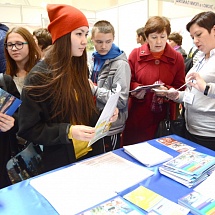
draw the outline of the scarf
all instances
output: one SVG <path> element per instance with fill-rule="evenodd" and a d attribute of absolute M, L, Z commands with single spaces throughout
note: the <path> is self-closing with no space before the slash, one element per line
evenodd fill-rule
<path fill-rule="evenodd" d="M 123 53 L 124 52 L 120 50 L 118 46 L 117 46 L 113 43 L 111 48 L 109 52 L 105 55 L 100 55 L 97 51 L 92 54 L 93 60 L 94 58 L 94 64 L 93 71 L 91 76 L 91 80 L 95 83 L 97 83 L 98 79 L 99 72 L 100 72 L 106 60 L 111 59 L 113 59 L 117 57 Z"/>

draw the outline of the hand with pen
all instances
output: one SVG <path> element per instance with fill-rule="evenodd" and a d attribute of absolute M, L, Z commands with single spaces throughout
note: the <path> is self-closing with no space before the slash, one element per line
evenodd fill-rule
<path fill-rule="evenodd" d="M 206 83 L 203 78 L 202 78 L 198 72 L 191 72 L 187 74 L 185 78 L 186 83 L 190 82 L 189 83 L 189 85 L 195 88 L 201 92 L 205 92 L 204 91 L 206 87 Z"/>

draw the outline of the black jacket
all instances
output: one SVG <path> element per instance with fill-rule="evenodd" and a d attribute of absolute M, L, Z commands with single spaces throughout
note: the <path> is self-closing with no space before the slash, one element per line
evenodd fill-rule
<path fill-rule="evenodd" d="M 37 102 L 31 99 L 25 89 L 23 89 L 21 97 L 22 103 L 19 110 L 19 129 L 18 136 L 23 138 L 36 144 L 43 145 L 43 155 L 45 170 L 46 171 L 52 170 L 63 166 L 77 161 L 75 156 L 74 149 L 72 141 L 68 139 L 68 132 L 70 125 L 70 120 L 68 116 L 63 119 L 58 117 L 50 120 L 51 102 L 46 101 L 44 102 Z M 43 60 L 35 66 L 27 76 L 25 81 L 25 85 L 36 84 L 32 75 L 33 71 L 47 72 L 47 66 Z M 92 152 L 88 153 L 88 156 L 91 156 L 103 153 L 104 149 L 102 142 L 104 140 L 100 139 L 97 143 L 93 144 L 93 148 Z M 89 126 L 95 126 L 98 116 L 96 113 Z"/>
<path fill-rule="evenodd" d="M 0 188 L 2 188 L 11 185 L 6 169 L 6 165 L 10 158 L 17 153 L 18 153 L 18 146 L 16 137 L 16 133 L 18 129 L 17 115 L 17 111 L 13 116 L 15 119 L 15 126 L 8 131 L 6 132 L 0 132 Z M 12 77 L 7 75 L 4 75 L 4 78 L 5 84 L 7 88 L 7 92 L 8 92 L 18 98 L 20 97 L 19 93 L 14 82 L 13 81 Z M 3 87 L 1 86 L 0 86 L 1 89 Z"/>
<path fill-rule="evenodd" d="M 6 34 L 9 28 L 5 25 L 0 23 L 0 73 L 5 73 L 6 67 L 6 60 L 4 54 L 4 42 Z"/>

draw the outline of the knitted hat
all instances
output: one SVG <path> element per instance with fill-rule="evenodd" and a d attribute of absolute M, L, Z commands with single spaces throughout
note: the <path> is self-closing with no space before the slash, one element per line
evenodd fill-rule
<path fill-rule="evenodd" d="M 85 16 L 81 11 L 74 7 L 68 5 L 58 4 L 48 4 L 47 6 L 47 10 L 50 22 L 49 26 L 48 24 L 48 29 L 52 36 L 52 43 L 53 43 L 59 38 L 76 29 L 80 27 L 85 26 L 89 27 L 88 21 L 87 20 Z"/>

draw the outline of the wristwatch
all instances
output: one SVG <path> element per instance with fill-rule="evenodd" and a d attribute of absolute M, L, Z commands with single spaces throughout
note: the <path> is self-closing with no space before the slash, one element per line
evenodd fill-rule
<path fill-rule="evenodd" d="M 207 97 L 208 93 L 210 86 L 207 84 L 204 91 L 204 95 L 206 95 Z"/>

